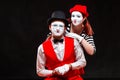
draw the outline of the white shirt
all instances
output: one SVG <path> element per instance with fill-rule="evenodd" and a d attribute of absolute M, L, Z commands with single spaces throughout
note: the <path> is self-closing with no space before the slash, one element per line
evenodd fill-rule
<path fill-rule="evenodd" d="M 44 77 L 51 75 L 52 75 L 52 70 L 45 69 L 45 65 L 46 59 L 43 48 L 43 47 L 42 43 L 38 48 L 37 55 L 37 62 L 36 60 L 37 64 L 36 62 L 37 73 L 39 76 Z M 81 47 L 76 39 L 74 39 L 74 49 L 76 57 L 76 61 L 72 63 L 71 63 L 73 71 L 75 69 L 79 69 L 83 67 L 85 67 L 86 63 L 86 61 L 83 51 L 82 47 Z M 52 40 L 51 38 L 51 40 L 52 44 L 57 57 L 60 61 L 62 61 L 64 56 L 65 43 L 63 40 L 63 43 L 58 42 L 58 43 L 55 44 Z"/>

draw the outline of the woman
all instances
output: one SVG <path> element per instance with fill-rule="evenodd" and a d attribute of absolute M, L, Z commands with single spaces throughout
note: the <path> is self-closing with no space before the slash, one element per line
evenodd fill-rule
<path fill-rule="evenodd" d="M 89 15 L 87 11 L 87 7 L 84 5 L 77 4 L 71 8 L 70 9 L 69 11 L 71 15 L 71 17 L 72 18 L 68 19 L 70 23 L 70 33 L 66 34 L 67 36 L 76 38 L 77 39 L 78 39 L 80 44 L 83 48 L 89 55 L 93 55 L 96 51 L 96 48 L 94 42 L 93 35 L 94 33 L 90 24 L 88 20 L 87 19 L 87 18 Z"/>

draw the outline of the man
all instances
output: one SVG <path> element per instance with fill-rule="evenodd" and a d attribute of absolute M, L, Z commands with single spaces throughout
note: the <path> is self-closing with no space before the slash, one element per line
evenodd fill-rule
<path fill-rule="evenodd" d="M 64 12 L 60 11 L 54 11 L 51 16 L 52 17 L 48 19 L 49 30 L 51 31 L 51 37 L 44 41 L 38 48 L 37 59 L 36 64 L 37 72 L 38 76 L 43 77 L 45 77 L 45 80 L 83 80 L 81 76 L 79 74 L 81 73 L 79 69 L 80 69 L 86 66 L 86 60 L 82 49 L 77 40 L 73 38 L 67 37 L 65 35 L 66 25 L 67 27 L 68 23 L 65 16 Z"/>

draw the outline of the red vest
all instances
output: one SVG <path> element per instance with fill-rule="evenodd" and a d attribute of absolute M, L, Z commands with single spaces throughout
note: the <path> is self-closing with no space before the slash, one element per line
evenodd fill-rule
<path fill-rule="evenodd" d="M 63 61 L 58 60 L 58 59 L 53 48 L 51 41 L 49 39 L 47 40 L 43 43 L 43 47 L 46 58 L 46 67 L 50 70 L 52 70 L 56 68 L 57 67 L 62 66 L 62 65 L 71 63 L 75 62 L 74 46 L 74 42 L 73 38 L 67 37 L 65 37 L 65 45 L 64 56 Z M 80 74 L 80 70 L 73 70 L 69 71 L 67 74 L 63 75 L 67 77 L 69 76 L 78 75 Z"/>

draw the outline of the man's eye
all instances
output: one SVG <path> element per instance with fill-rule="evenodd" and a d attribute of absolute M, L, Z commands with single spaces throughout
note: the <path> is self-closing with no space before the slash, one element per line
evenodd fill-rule
<path fill-rule="evenodd" d="M 61 27 L 63 27 L 63 25 L 58 25 Z"/>
<path fill-rule="evenodd" d="M 53 25 L 51 26 L 58 26 L 55 24 Z"/>

